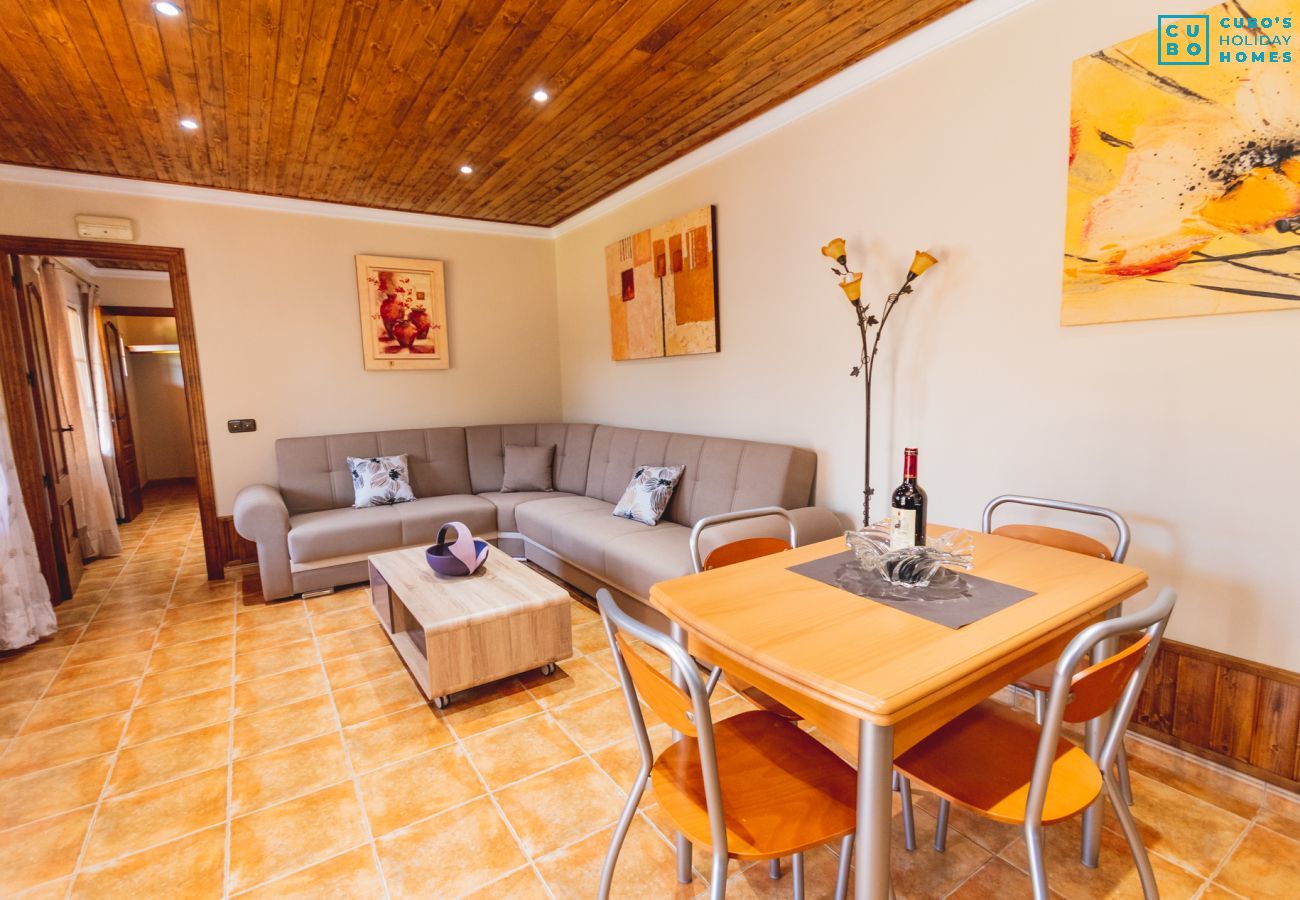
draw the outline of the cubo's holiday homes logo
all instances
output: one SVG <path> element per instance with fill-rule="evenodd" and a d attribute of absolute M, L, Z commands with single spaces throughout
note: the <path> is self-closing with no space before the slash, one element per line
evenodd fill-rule
<path fill-rule="evenodd" d="M 1159 42 L 1158 65 L 1209 65 L 1209 50 L 1208 46 L 1210 19 L 1209 15 L 1163 15 L 1158 17 L 1157 33 Z"/>
<path fill-rule="evenodd" d="M 1292 16 L 1288 16 L 1208 15 L 1158 15 L 1157 39 L 1158 43 L 1157 61 L 1160 66 L 1206 66 L 1215 63 L 1291 63 Z"/>

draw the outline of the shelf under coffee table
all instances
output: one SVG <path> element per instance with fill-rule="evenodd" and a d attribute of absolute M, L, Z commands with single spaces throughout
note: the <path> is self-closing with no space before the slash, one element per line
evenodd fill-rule
<path fill-rule="evenodd" d="M 457 578 L 438 576 L 426 564 L 423 548 L 409 548 L 368 557 L 373 607 L 392 642 L 423 692 L 439 709 L 448 703 L 449 694 L 540 667 L 552 671 L 556 662 L 571 656 L 570 598 L 567 591 L 493 546 L 485 563 L 474 575 Z"/>

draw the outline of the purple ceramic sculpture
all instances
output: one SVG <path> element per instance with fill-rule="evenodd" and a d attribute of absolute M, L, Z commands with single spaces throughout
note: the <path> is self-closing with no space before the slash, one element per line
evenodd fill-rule
<path fill-rule="evenodd" d="M 426 559 L 429 565 L 437 574 L 445 576 L 467 576 L 477 570 L 487 558 L 489 546 L 485 541 L 475 539 L 469 529 L 463 523 L 454 521 L 445 524 L 439 529 L 435 545 L 426 549 Z M 447 529 L 455 529 L 457 537 L 455 541 L 449 544 L 445 540 Z"/>

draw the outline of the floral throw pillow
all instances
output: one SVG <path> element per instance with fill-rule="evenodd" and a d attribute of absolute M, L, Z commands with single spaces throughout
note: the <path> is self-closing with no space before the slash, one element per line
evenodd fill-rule
<path fill-rule="evenodd" d="M 407 454 L 394 456 L 359 458 L 348 457 L 347 463 L 352 479 L 355 495 L 353 507 L 357 508 L 392 505 L 415 500 L 410 484 Z"/>
<path fill-rule="evenodd" d="M 631 481 L 613 511 L 614 516 L 631 519 L 646 525 L 656 525 L 667 506 L 684 470 L 684 466 L 638 466 Z"/>

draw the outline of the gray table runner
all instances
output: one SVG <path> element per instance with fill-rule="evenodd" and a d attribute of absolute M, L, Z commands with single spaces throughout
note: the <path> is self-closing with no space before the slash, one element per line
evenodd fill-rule
<path fill-rule="evenodd" d="M 1034 595 L 1034 592 L 966 573 L 943 569 L 926 588 L 911 588 L 894 585 L 864 569 L 850 549 L 837 554 L 790 567 L 789 571 L 844 590 L 863 598 L 953 629 L 961 628 Z"/>

